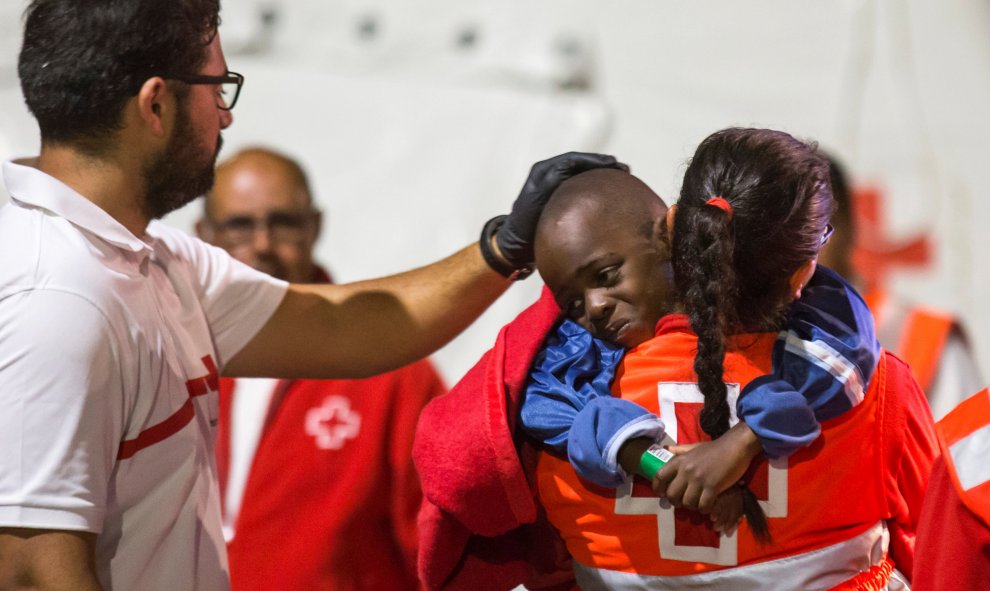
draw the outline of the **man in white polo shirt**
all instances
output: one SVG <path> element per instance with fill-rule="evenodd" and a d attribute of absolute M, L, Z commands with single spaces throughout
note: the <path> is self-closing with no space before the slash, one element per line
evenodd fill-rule
<path fill-rule="evenodd" d="M 27 10 L 19 73 L 26 102 L 40 126 L 42 145 L 39 157 L 3 165 L 11 200 L 0 216 L 0 588 L 88 591 L 227 589 L 228 583 L 212 445 L 217 423 L 217 375 L 332 378 L 367 376 L 399 366 L 430 353 L 456 335 L 532 264 L 532 232 L 547 195 L 566 177 L 591 167 L 620 165 L 608 157 L 570 153 L 535 165 L 510 215 L 488 222 L 480 241 L 432 265 L 392 277 L 349 285 L 290 285 L 258 273 L 217 249 L 153 221 L 209 189 L 222 131 L 229 125 L 242 78 L 228 71 L 216 33 L 217 0 L 33 0 Z"/>

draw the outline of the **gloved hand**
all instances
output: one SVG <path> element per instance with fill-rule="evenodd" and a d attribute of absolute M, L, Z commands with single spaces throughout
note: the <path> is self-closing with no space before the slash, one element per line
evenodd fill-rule
<path fill-rule="evenodd" d="M 501 225 L 496 224 L 495 240 L 504 261 L 508 263 L 513 270 L 523 269 L 531 265 L 534 260 L 534 251 L 533 244 L 538 220 L 543 208 L 556 188 L 565 180 L 584 171 L 599 168 L 614 168 L 629 171 L 628 166 L 619 162 L 612 156 L 591 153 L 569 152 L 536 163 L 532 167 L 528 177 L 508 216 L 501 216 Z M 492 265 L 498 271 L 505 274 L 504 270 Z M 483 250 L 489 245 L 483 244 Z"/>

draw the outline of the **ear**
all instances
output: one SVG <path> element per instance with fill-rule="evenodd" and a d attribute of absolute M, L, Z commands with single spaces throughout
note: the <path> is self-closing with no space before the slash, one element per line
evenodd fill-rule
<path fill-rule="evenodd" d="M 672 204 L 668 209 L 666 215 L 667 234 L 667 238 L 671 244 L 673 243 L 674 223 L 677 208 L 677 204 Z"/>
<path fill-rule="evenodd" d="M 197 236 L 204 241 L 212 244 L 213 233 L 205 219 L 201 218 L 196 221 L 194 228 Z"/>
<path fill-rule="evenodd" d="M 789 281 L 790 293 L 795 300 L 799 299 L 803 288 L 812 277 L 817 267 L 817 258 L 814 258 L 801 265 L 792 275 Z"/>
<path fill-rule="evenodd" d="M 666 256 L 670 256 L 671 245 L 669 237 L 668 225 L 666 218 L 666 212 L 656 217 L 653 222 L 650 234 L 651 243 L 660 251 L 666 253 Z"/>
<path fill-rule="evenodd" d="M 165 137 L 166 123 L 164 119 L 167 104 L 168 90 L 165 80 L 160 77 L 151 77 L 143 83 L 137 95 L 137 104 L 139 116 L 153 135 L 160 137 Z"/>

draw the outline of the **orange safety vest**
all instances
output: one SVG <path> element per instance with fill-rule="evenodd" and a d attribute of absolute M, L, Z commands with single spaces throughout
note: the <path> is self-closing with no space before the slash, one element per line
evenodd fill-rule
<path fill-rule="evenodd" d="M 745 521 L 731 537 L 715 532 L 707 518 L 689 510 L 675 509 L 656 497 L 645 481 L 638 479 L 616 490 L 602 488 L 579 478 L 567 461 L 544 453 L 537 468 L 538 494 L 551 522 L 559 530 L 576 564 L 575 569 L 580 583 L 582 570 L 613 578 L 603 587 L 637 587 L 628 577 L 653 577 L 650 588 L 667 589 L 662 577 L 681 576 L 703 577 L 697 584 L 717 584 L 719 575 L 732 575 L 718 583 L 736 588 L 838 588 L 863 572 L 885 584 L 892 568 L 886 556 L 885 520 L 892 515 L 885 484 L 896 467 L 885 466 L 882 438 L 889 437 L 881 428 L 886 383 L 891 365 L 884 355 L 861 405 L 823 424 L 822 436 L 811 445 L 787 458 L 761 462 L 749 484 L 769 518 L 773 545 L 764 547 L 754 539 Z M 682 316 L 668 316 L 658 330 L 659 336 L 628 352 L 615 385 L 616 395 L 634 401 L 665 420 L 669 440 L 685 443 L 708 440 L 697 420 L 704 401 L 692 367 L 698 340 Z M 730 339 L 724 366 L 733 418 L 740 386 L 771 371 L 771 350 L 777 334 L 739 335 Z M 759 580 L 760 565 L 766 566 L 766 579 Z M 862 552 L 852 560 L 849 552 Z"/>
<path fill-rule="evenodd" d="M 956 489 L 964 504 L 985 523 L 990 527 L 990 389 L 985 389 L 961 403 L 936 425 L 943 456 Z"/>
<path fill-rule="evenodd" d="M 893 301 L 885 291 L 877 290 L 863 296 L 874 316 L 878 338 L 883 346 L 897 355 L 910 366 L 915 378 L 927 393 L 933 385 L 939 362 L 950 332 L 957 324 L 953 316 L 941 311 L 922 307 L 907 308 Z"/>

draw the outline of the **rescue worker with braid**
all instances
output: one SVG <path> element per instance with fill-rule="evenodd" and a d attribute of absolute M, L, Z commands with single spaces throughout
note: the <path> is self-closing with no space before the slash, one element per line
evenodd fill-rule
<path fill-rule="evenodd" d="M 781 354 L 798 345 L 785 335 L 778 341 L 788 308 L 815 274 L 817 253 L 823 243 L 832 206 L 827 162 L 811 147 L 786 134 L 769 130 L 726 129 L 711 136 L 700 145 L 687 171 L 680 200 L 666 215 L 671 227 L 674 280 L 679 308 L 656 323 L 656 336 L 626 354 L 612 388 L 618 398 L 636 403 L 662 419 L 678 453 L 658 474 L 653 487 L 668 497 L 668 503 L 628 482 L 613 491 L 582 480 L 567 461 L 545 453 L 536 472 L 540 500 L 573 555 L 578 583 L 585 589 L 686 589 L 691 588 L 772 589 L 900 588 L 912 568 L 914 534 L 924 487 L 937 447 L 926 400 L 904 364 L 889 354 L 882 354 L 867 389 L 851 409 L 821 423 L 821 437 L 789 457 L 768 462 L 761 456 L 745 475 L 744 483 L 768 518 L 773 543 L 760 544 L 749 520 L 734 531 L 717 532 L 699 514 L 676 507 L 697 508 L 705 486 L 705 466 L 740 445 L 759 450 L 753 430 L 741 428 L 733 412 L 740 394 L 754 381 L 770 377 Z"/>

